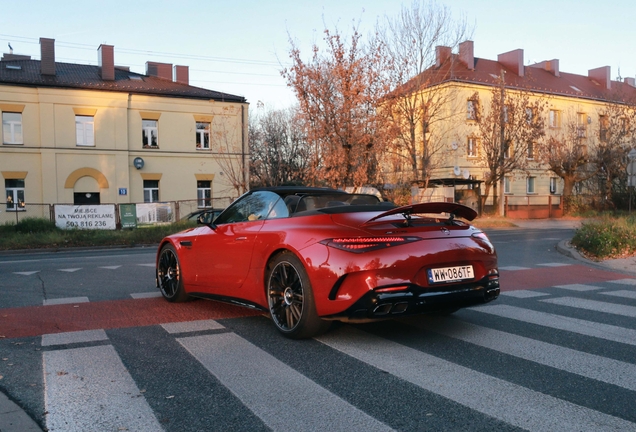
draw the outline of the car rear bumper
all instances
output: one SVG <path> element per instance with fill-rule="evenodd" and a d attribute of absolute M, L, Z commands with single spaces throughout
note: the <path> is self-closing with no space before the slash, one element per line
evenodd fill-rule
<path fill-rule="evenodd" d="M 478 281 L 465 284 L 441 285 L 426 288 L 411 284 L 399 288 L 395 291 L 390 291 L 391 287 L 381 287 L 366 294 L 345 311 L 320 318 L 339 320 L 351 322 L 361 322 L 419 314 L 439 312 L 450 312 L 465 307 L 486 303 L 496 299 L 499 295 L 500 291 L 498 275 L 490 275 Z"/>

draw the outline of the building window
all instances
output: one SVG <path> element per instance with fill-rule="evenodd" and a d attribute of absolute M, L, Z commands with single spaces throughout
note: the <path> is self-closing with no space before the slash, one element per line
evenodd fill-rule
<path fill-rule="evenodd" d="M 504 159 L 506 159 L 510 158 L 512 146 L 512 143 L 505 142 L 504 145 L 503 153 Z"/>
<path fill-rule="evenodd" d="M 87 116 L 75 115 L 76 131 L 76 142 L 77 146 L 94 146 L 94 116 Z"/>
<path fill-rule="evenodd" d="M 144 202 L 148 203 L 155 202 L 159 201 L 159 180 L 143 180 L 144 196 Z"/>
<path fill-rule="evenodd" d="M 504 177 L 504 193 L 506 194 L 510 194 L 511 192 L 511 179 L 509 176 L 505 176 L 507 177 Z"/>
<path fill-rule="evenodd" d="M 557 192 L 557 184 L 558 178 L 556 177 L 551 177 L 550 180 L 550 193 L 552 194 L 556 194 Z"/>
<path fill-rule="evenodd" d="M 25 201 L 24 197 L 25 187 L 25 183 L 24 179 L 5 179 L 6 201 L 6 211 L 25 211 Z"/>
<path fill-rule="evenodd" d="M 535 113 L 535 109 L 528 107 L 525 110 L 526 119 L 526 123 L 529 124 L 529 125 L 534 123 L 535 121 L 536 114 Z"/>
<path fill-rule="evenodd" d="M 577 135 L 579 138 L 583 138 L 587 137 L 587 115 L 584 113 L 577 113 Z"/>
<path fill-rule="evenodd" d="M 143 148 L 158 148 L 158 120 L 142 120 L 142 138 Z"/>
<path fill-rule="evenodd" d="M 473 99 L 471 99 L 467 101 L 467 120 L 477 120 L 478 116 L 478 101 Z"/>
<path fill-rule="evenodd" d="M 528 142 L 527 149 L 527 158 L 530 159 L 534 159 L 534 143 L 532 142 Z"/>
<path fill-rule="evenodd" d="M 535 177 L 528 177 L 526 182 L 527 186 L 527 194 L 534 194 L 535 192 Z"/>
<path fill-rule="evenodd" d="M 561 124 L 561 118 L 560 111 L 554 110 L 550 110 L 549 113 L 549 127 L 552 128 L 560 128 Z"/>
<path fill-rule="evenodd" d="M 7 112 L 3 112 L 2 115 L 3 139 L 3 144 L 23 144 L 22 121 L 22 113 Z"/>
<path fill-rule="evenodd" d="M 607 142 L 608 138 L 609 120 L 607 115 L 600 115 L 599 118 L 599 137 L 601 142 Z"/>
<path fill-rule="evenodd" d="M 211 124 L 208 122 L 196 122 L 196 149 L 210 149 L 210 134 Z"/>
<path fill-rule="evenodd" d="M 197 204 L 199 208 L 211 207 L 211 181 L 197 181 Z"/>
<path fill-rule="evenodd" d="M 474 158 L 478 156 L 478 141 L 477 139 L 473 137 L 469 137 L 468 139 L 467 146 L 467 157 L 472 158 Z"/>

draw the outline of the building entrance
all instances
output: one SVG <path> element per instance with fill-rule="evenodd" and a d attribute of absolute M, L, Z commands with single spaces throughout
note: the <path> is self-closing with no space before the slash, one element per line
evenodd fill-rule
<path fill-rule="evenodd" d="M 74 205 L 89 204 L 100 204 L 100 192 L 87 192 L 89 193 L 83 192 L 79 193 L 75 192 L 74 195 Z"/>

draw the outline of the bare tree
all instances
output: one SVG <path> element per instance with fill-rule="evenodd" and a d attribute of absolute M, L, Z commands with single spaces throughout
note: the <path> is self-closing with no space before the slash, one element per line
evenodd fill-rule
<path fill-rule="evenodd" d="M 311 158 L 306 142 L 304 130 L 296 106 L 281 110 L 268 110 L 259 115 L 250 116 L 250 182 L 252 186 L 271 186 L 287 184 L 303 184 L 307 182 L 309 162 Z"/>
<path fill-rule="evenodd" d="M 247 141 L 247 137 L 243 128 L 232 127 L 229 123 L 237 121 L 231 117 L 241 116 L 241 125 L 246 121 L 244 108 L 238 113 L 231 112 L 228 108 L 223 108 L 228 112 L 219 121 L 215 121 L 211 135 L 211 142 L 213 150 L 216 152 L 217 162 L 222 170 L 222 173 L 228 186 L 227 192 L 234 191 L 237 197 L 248 190 L 248 184 L 249 168 L 248 164 L 249 158 L 249 151 Z"/>
<path fill-rule="evenodd" d="M 336 187 L 359 186 L 375 182 L 377 177 L 377 156 L 386 141 L 381 112 L 376 109 L 380 99 L 387 91 L 379 69 L 382 59 L 378 48 L 362 45 L 362 37 L 355 26 L 348 43 L 338 31 L 324 30 L 325 51 L 314 43 L 312 59 L 308 62 L 303 61 L 300 50 L 290 37 L 292 67 L 281 71 L 289 86 L 293 88 L 299 101 L 299 108 L 305 123 L 307 141 L 311 147 L 310 180 L 312 184 L 325 184 Z"/>
<path fill-rule="evenodd" d="M 445 138 L 451 129 L 441 125 L 449 125 L 448 118 L 454 115 L 447 108 L 453 97 L 451 93 L 436 85 L 448 77 L 450 69 L 436 69 L 436 46 L 455 47 L 461 41 L 470 37 L 465 20 L 453 20 L 450 8 L 431 2 L 416 0 L 408 7 L 403 5 L 398 15 L 391 17 L 387 17 L 376 25 L 376 36 L 379 41 L 374 45 L 381 46 L 386 57 L 385 63 L 392 66 L 384 69 L 390 86 L 393 90 L 383 101 L 383 108 L 392 114 L 395 137 L 392 143 L 392 154 L 402 156 L 402 163 L 410 172 L 410 180 L 422 180 L 427 183 L 434 169 L 444 162 L 444 158 L 440 157 L 445 144 Z M 394 160 L 392 169 L 399 169 Z"/>
<path fill-rule="evenodd" d="M 545 99 L 532 95 L 522 89 L 509 89 L 505 87 L 504 74 L 502 70 L 498 85 L 492 88 L 490 100 L 483 107 L 480 102 L 478 93 L 474 94 L 469 101 L 474 107 L 474 120 L 477 127 L 477 133 L 481 146 L 477 154 L 477 158 L 482 166 L 488 170 L 485 177 L 485 188 L 482 197 L 482 209 L 491 191 L 493 191 L 493 205 L 495 212 L 499 212 L 499 183 L 503 184 L 504 178 L 515 171 L 527 169 L 529 152 L 539 145 L 545 134 L 545 122 L 543 113 L 547 104 Z"/>
<path fill-rule="evenodd" d="M 574 113 L 570 112 L 565 115 L 561 122 L 560 127 L 550 130 L 546 142 L 538 148 L 538 159 L 563 180 L 564 186 L 562 194 L 565 212 L 569 211 L 574 185 L 578 182 L 584 181 L 591 178 L 597 171 L 594 161 L 590 159 L 587 135 L 582 128 L 581 123 Z"/>

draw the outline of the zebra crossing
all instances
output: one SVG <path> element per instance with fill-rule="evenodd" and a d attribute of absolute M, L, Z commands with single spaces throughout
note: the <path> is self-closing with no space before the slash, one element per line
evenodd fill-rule
<path fill-rule="evenodd" d="M 504 292 L 497 302 L 460 311 L 452 316 L 424 316 L 360 325 L 338 324 L 329 332 L 313 340 L 291 341 L 279 336 L 265 316 L 176 322 L 140 327 L 88 330 L 47 334 L 31 338 L 0 340 L 0 388 L 9 390 L 48 431 L 91 431 L 308 430 L 518 430 L 545 431 L 636 431 L 636 279 L 627 278 L 589 284 L 560 285 L 547 288 Z M 12 353 L 6 347 L 19 343 Z"/>

